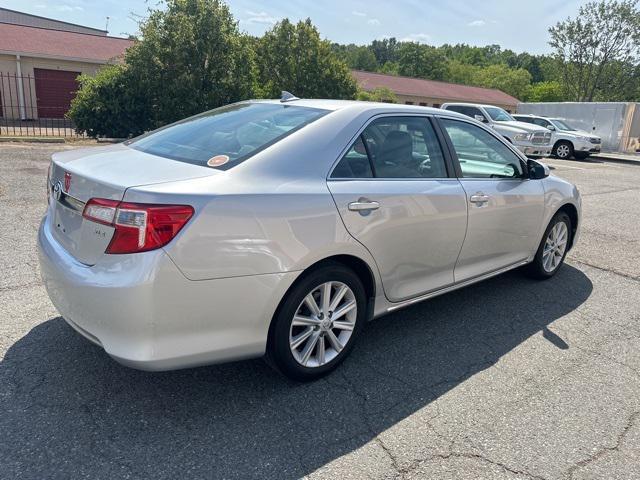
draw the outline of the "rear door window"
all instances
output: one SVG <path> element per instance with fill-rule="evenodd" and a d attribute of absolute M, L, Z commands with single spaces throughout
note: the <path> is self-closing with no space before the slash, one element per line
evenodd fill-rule
<path fill-rule="evenodd" d="M 194 164 L 213 167 L 223 170 L 229 169 L 328 113 L 328 110 L 283 104 L 263 103 L 238 103 L 216 109 L 197 115 L 144 135 L 127 143 L 131 148 L 159 156 Z"/>
<path fill-rule="evenodd" d="M 373 177 L 383 179 L 433 178 L 447 178 L 445 160 L 440 145 L 430 122 L 424 117 L 389 117 L 379 118 L 370 123 L 341 160 L 332 173 L 331 178 L 368 178 Z"/>

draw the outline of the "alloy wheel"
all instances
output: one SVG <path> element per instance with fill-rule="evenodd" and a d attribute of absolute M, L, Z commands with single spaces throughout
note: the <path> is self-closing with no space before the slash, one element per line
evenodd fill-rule
<path fill-rule="evenodd" d="M 565 144 L 562 144 L 558 146 L 556 150 L 556 154 L 559 158 L 564 159 L 568 158 L 570 154 L 570 150 L 569 146 Z"/>
<path fill-rule="evenodd" d="M 564 222 L 560 221 L 553 226 L 546 239 L 542 256 L 542 264 L 545 271 L 549 273 L 553 272 L 558 267 L 562 260 L 566 250 L 568 238 L 568 230 L 567 226 Z"/>
<path fill-rule="evenodd" d="M 328 363 L 338 356 L 348 343 L 355 327 L 357 316 L 357 304 L 355 295 L 351 288 L 342 282 L 334 281 L 329 281 L 315 287 L 305 296 L 296 311 L 291 323 L 289 338 L 289 346 L 294 358 L 300 365 L 310 368 L 319 367 Z"/>

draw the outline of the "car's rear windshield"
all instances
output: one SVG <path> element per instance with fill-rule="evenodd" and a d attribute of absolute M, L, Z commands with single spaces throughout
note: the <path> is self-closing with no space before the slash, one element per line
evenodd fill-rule
<path fill-rule="evenodd" d="M 129 147 L 148 153 L 184 162 L 225 170 L 229 169 L 329 112 L 328 110 L 283 104 L 263 103 L 238 103 L 212 110 L 189 118 L 134 139 L 128 143 Z"/>

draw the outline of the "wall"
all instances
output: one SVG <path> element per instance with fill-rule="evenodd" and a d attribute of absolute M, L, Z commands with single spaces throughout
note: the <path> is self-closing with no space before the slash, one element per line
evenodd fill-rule
<path fill-rule="evenodd" d="M 92 75 L 94 75 L 102 65 L 94 63 L 59 60 L 29 57 L 21 56 L 21 72 L 23 76 L 29 76 L 33 78 L 34 74 L 34 68 L 71 71 Z M 0 89 L 2 108 L 1 116 L 8 118 L 19 118 L 20 114 L 17 102 L 17 95 L 14 80 L 5 77 Z M 29 81 L 24 78 L 23 83 L 25 110 L 28 118 L 33 119 L 37 118 L 37 110 L 35 86 L 33 80 Z M 0 72 L 4 74 L 8 73 L 12 75 L 17 74 L 16 57 L 11 55 L 0 55 Z M 11 86 L 8 85 L 9 81 L 12 82 Z"/>
<path fill-rule="evenodd" d="M 635 152 L 640 146 L 640 109 L 636 109 L 637 103 L 611 102 L 555 102 L 553 103 L 523 103 L 518 105 L 518 113 L 533 114 L 564 119 L 575 128 L 595 134 L 602 138 L 602 147 L 603 151 Z"/>

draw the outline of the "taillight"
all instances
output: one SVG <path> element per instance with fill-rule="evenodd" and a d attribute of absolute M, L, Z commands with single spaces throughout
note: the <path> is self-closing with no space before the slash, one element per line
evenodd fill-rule
<path fill-rule="evenodd" d="M 189 220 L 194 212 L 192 206 L 182 205 L 164 205 L 131 203 L 102 199 L 92 199 L 87 202 L 82 216 L 89 220 L 114 227 L 115 231 L 105 253 L 114 254 L 134 253 L 157 249 L 169 243 Z"/>

